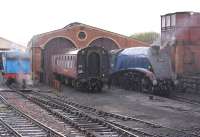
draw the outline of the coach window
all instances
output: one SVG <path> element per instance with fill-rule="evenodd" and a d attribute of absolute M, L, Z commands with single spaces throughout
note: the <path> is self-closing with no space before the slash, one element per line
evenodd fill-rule
<path fill-rule="evenodd" d="M 64 56 L 62 56 L 62 67 L 64 67 Z"/>
<path fill-rule="evenodd" d="M 67 62 L 65 57 L 65 61 L 64 61 L 64 68 L 67 68 Z M 65 56 L 66 57 L 66 56 Z"/>
<path fill-rule="evenodd" d="M 75 63 L 74 55 L 73 57 L 72 68 L 74 68 L 74 61 Z"/>
<path fill-rule="evenodd" d="M 65 68 L 65 56 L 63 56 L 63 62 L 62 60 L 63 68 Z"/>
<path fill-rule="evenodd" d="M 56 59 L 54 61 L 56 62 L 54 62 L 56 66 L 57 64 L 57 58 L 56 55 L 54 59 Z"/>
<path fill-rule="evenodd" d="M 69 56 L 67 54 L 66 58 L 67 56 L 66 67 L 67 69 L 69 67 L 68 63 L 69 65 Z"/>
<path fill-rule="evenodd" d="M 70 56 L 68 54 L 68 68 L 70 68 Z"/>
<path fill-rule="evenodd" d="M 57 64 L 59 65 L 60 60 L 60 56 L 58 56 L 58 59 Z"/>
<path fill-rule="evenodd" d="M 67 63 L 66 59 L 67 61 L 67 56 L 65 54 L 64 59 L 64 63 L 63 61 L 64 65 L 64 68 L 66 68 L 66 61 Z"/>
<path fill-rule="evenodd" d="M 68 67 L 69 69 L 71 65 L 71 61 L 69 61 L 68 63 Z"/>
<path fill-rule="evenodd" d="M 60 56 L 58 56 L 58 60 L 57 64 L 59 65 L 60 61 Z"/>
<path fill-rule="evenodd" d="M 72 56 L 70 56 L 70 68 L 72 68 Z"/>
<path fill-rule="evenodd" d="M 62 68 L 61 64 L 62 66 L 62 55 L 60 58 L 60 65 Z"/>
<path fill-rule="evenodd" d="M 76 56 L 74 56 L 74 69 L 76 66 Z"/>

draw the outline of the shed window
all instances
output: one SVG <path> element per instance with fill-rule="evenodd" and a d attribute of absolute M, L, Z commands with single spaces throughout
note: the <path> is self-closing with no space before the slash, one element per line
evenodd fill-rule
<path fill-rule="evenodd" d="M 79 31 L 78 38 L 82 40 L 86 38 L 86 33 L 81 31 L 80 33 Z"/>
<path fill-rule="evenodd" d="M 172 15 L 171 16 L 171 26 L 175 26 L 176 24 L 176 15 L 174 14 Z"/>
<path fill-rule="evenodd" d="M 166 27 L 169 27 L 170 25 L 170 16 L 166 16 Z"/>
<path fill-rule="evenodd" d="M 165 16 L 164 15 L 161 19 L 161 26 L 164 27 L 165 27 L 165 22 L 166 24 L 165 20 Z"/>

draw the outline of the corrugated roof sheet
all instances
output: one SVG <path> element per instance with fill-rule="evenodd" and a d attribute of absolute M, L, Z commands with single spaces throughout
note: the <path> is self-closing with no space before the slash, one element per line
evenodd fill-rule
<path fill-rule="evenodd" d="M 25 47 L 16 43 L 1 37 L 0 38 L 0 50 L 5 50 L 16 49 L 25 50 Z"/>

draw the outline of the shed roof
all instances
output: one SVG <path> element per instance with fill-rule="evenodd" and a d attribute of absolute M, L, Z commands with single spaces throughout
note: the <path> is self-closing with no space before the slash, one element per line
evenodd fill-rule
<path fill-rule="evenodd" d="M 163 16 L 175 14 L 185 14 L 196 15 L 200 15 L 200 12 L 186 11 L 181 11 L 183 12 L 178 12 L 168 13 L 160 16 Z"/>
<path fill-rule="evenodd" d="M 0 50 L 5 50 L 16 49 L 25 50 L 25 47 L 21 45 L 11 41 L 4 38 L 0 37 Z"/>
<path fill-rule="evenodd" d="M 78 27 L 77 26 L 89 28 L 100 31 L 107 33 L 109 33 L 117 36 L 122 37 L 126 39 L 133 40 L 139 43 L 144 46 L 145 45 L 147 46 L 148 44 L 146 43 L 131 37 L 126 36 L 121 34 L 110 31 L 95 27 L 82 23 L 76 22 L 72 22 L 74 23 L 71 23 L 60 29 L 55 30 L 39 34 L 33 36 L 31 40 L 33 40 L 33 42 L 38 40 L 37 39 L 46 35 L 48 35 L 52 33 L 58 32 L 63 30 L 67 30 L 74 27 Z M 30 45 L 30 41 L 28 45 L 29 47 Z"/>

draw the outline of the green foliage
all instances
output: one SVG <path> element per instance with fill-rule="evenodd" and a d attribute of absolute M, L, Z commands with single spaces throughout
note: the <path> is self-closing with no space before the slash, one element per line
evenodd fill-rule
<path fill-rule="evenodd" d="M 160 38 L 160 34 L 156 32 L 144 32 L 140 33 L 136 33 L 130 36 L 132 38 L 137 39 L 144 42 L 151 44 L 155 41 L 159 39 Z"/>

